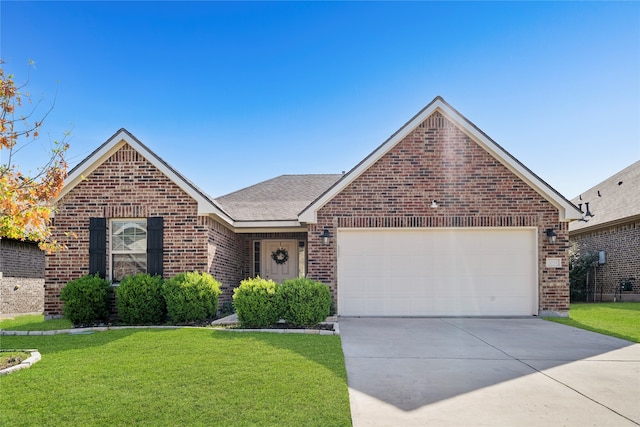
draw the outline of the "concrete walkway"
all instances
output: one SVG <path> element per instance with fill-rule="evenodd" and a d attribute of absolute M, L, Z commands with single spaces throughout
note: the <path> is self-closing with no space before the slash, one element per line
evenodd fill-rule
<path fill-rule="evenodd" d="M 640 426 L 640 345 L 626 341 L 534 318 L 518 319 L 425 318 L 420 319 L 340 318 L 341 337 L 346 364 L 353 422 L 354 426 Z"/>

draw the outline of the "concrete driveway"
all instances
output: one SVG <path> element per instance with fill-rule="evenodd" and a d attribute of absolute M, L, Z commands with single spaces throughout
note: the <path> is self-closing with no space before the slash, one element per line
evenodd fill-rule
<path fill-rule="evenodd" d="M 640 345 L 626 341 L 534 318 L 516 319 L 440 318 L 340 318 L 340 331 L 346 364 L 353 422 L 354 426 L 640 426 Z"/>

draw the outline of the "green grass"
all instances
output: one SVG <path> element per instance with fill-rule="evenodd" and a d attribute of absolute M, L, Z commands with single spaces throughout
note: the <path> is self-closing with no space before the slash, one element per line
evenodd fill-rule
<path fill-rule="evenodd" d="M 107 426 L 130 425 L 283 426 L 350 426 L 351 422 L 345 366 L 339 337 L 319 335 L 227 332 L 203 329 L 126 329 L 88 334 L 44 336 L 1 336 L 1 348 L 37 348 L 42 355 L 42 360 L 28 369 L 0 377 L 0 425 L 22 426 L 45 425 L 52 426 L 75 425 Z"/>
<path fill-rule="evenodd" d="M 59 319 L 44 320 L 44 315 L 25 315 L 10 319 L 0 320 L 0 329 L 9 330 L 33 331 L 57 330 L 62 329 L 70 329 L 74 327 L 69 320 L 63 318 Z"/>
<path fill-rule="evenodd" d="M 618 302 L 614 303 L 585 303 L 571 304 L 569 318 L 545 318 L 548 320 L 624 339 L 635 342 L 640 343 L 640 302 Z"/>

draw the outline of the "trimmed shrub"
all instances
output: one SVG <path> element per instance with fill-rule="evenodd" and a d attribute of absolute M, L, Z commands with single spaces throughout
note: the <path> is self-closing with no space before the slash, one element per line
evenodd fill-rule
<path fill-rule="evenodd" d="M 273 280 L 268 280 L 259 277 L 243 280 L 238 288 L 234 288 L 233 301 L 234 307 L 238 316 L 238 320 L 244 325 L 254 327 L 262 327 L 271 325 L 277 323 L 280 318 L 280 309 L 278 304 L 277 285 Z"/>
<path fill-rule="evenodd" d="M 71 281 L 63 288 L 60 295 L 60 299 L 64 302 L 64 311 L 65 317 L 75 325 L 92 325 L 99 322 L 108 320 L 110 312 L 110 301 L 111 291 L 110 282 L 97 275 L 87 275 Z"/>
<path fill-rule="evenodd" d="M 166 281 L 162 291 L 166 304 L 168 314 L 174 322 L 188 322 L 204 320 L 215 316 L 218 306 L 218 298 L 221 293 L 220 286 L 222 285 L 207 273 L 194 272 L 181 273 Z"/>
<path fill-rule="evenodd" d="M 146 273 L 140 273 L 135 275 L 125 277 L 115 289 L 117 306 L 119 315 L 122 321 L 127 324 L 137 325 L 144 324 L 158 324 L 162 322 L 167 312 L 165 300 L 162 294 L 162 290 L 164 282 L 160 276 L 152 276 Z"/>
<path fill-rule="evenodd" d="M 278 296 L 280 300 L 280 304 L 283 309 L 282 316 L 285 321 L 290 324 L 300 326 L 309 326 L 314 325 L 325 320 L 330 313 L 332 301 L 330 290 L 326 285 L 306 278 L 286 279 L 278 288 Z"/>

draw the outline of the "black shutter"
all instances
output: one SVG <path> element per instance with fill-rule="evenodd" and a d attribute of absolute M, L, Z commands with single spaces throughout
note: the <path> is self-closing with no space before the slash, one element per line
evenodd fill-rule
<path fill-rule="evenodd" d="M 98 273 L 100 277 L 105 278 L 106 276 L 106 218 L 90 218 L 89 229 L 89 274 L 93 275 Z"/>
<path fill-rule="evenodd" d="M 151 275 L 163 275 L 163 217 L 149 217 L 147 220 L 147 272 Z"/>

